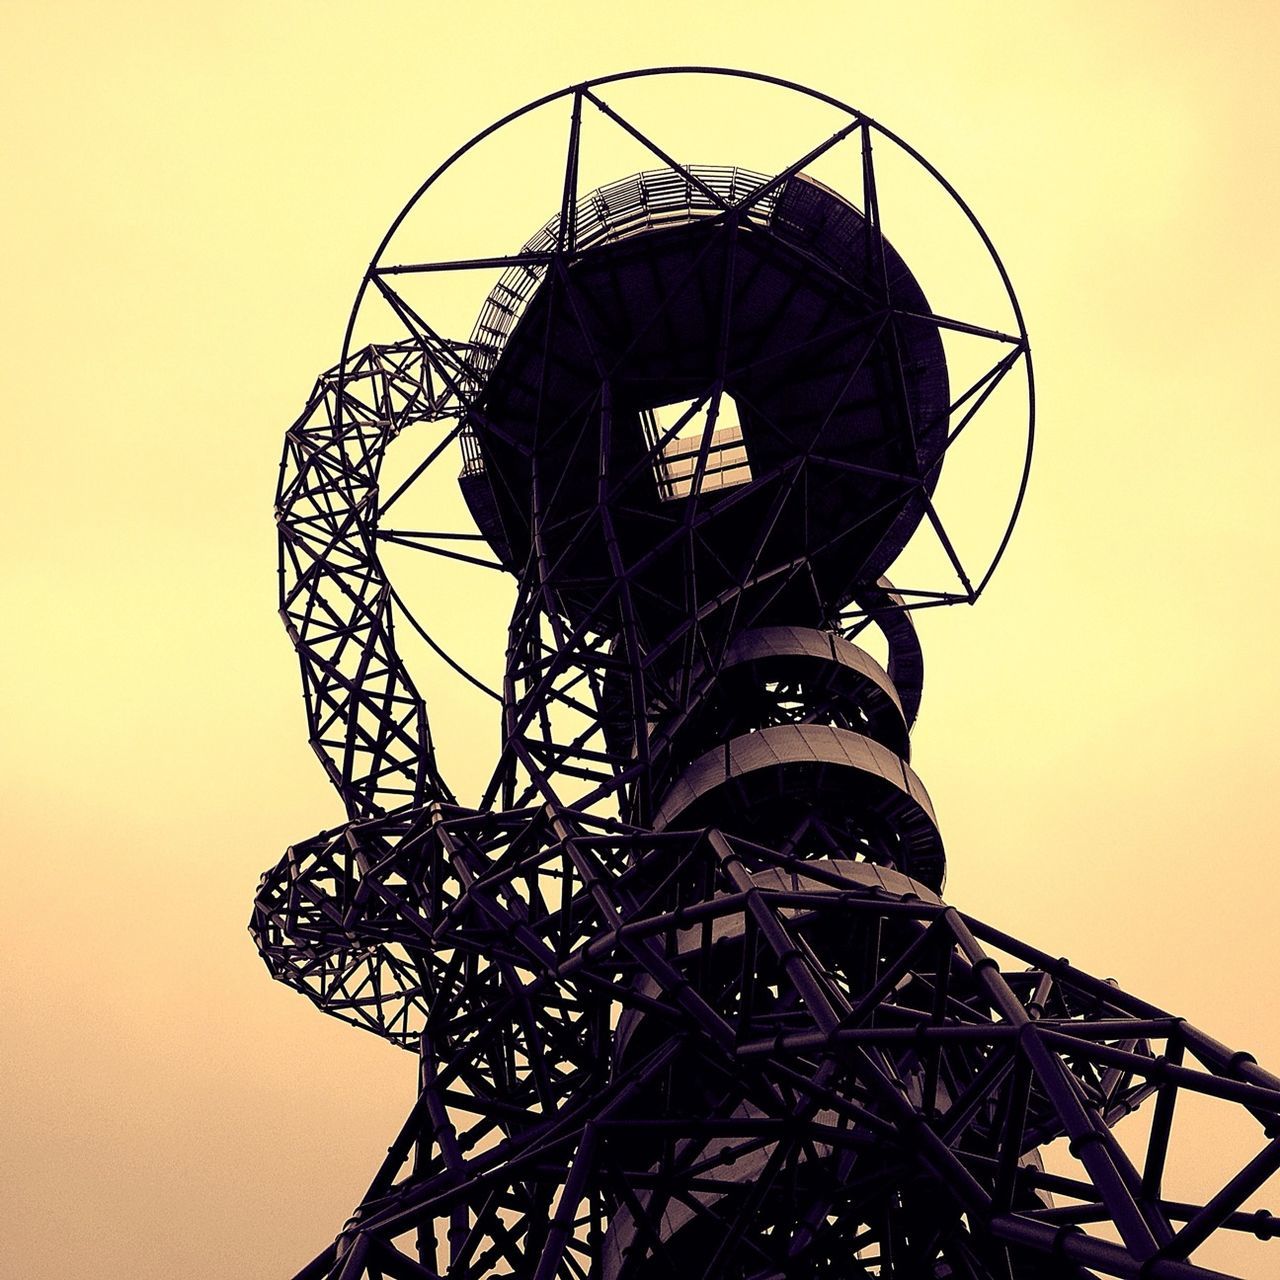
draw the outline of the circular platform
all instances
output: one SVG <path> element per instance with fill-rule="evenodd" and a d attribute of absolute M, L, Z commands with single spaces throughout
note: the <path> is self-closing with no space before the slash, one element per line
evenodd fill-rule
<path fill-rule="evenodd" d="M 757 620 L 824 621 L 888 566 L 924 514 L 926 496 L 937 482 L 949 411 L 947 370 L 939 333 L 922 290 L 892 247 L 844 198 L 801 174 L 784 181 L 764 207 L 688 208 L 608 236 L 571 256 L 563 273 L 547 272 L 528 301 L 510 302 L 512 327 L 483 356 L 492 366 L 468 426 L 477 443 L 491 495 L 490 543 L 513 566 L 528 560 L 536 525 L 547 577 L 570 617 L 611 615 L 616 582 L 626 580 L 643 630 L 656 639 L 693 609 L 748 608 Z M 638 202 L 670 172 L 628 178 Z M 608 188 L 583 202 L 608 202 Z"/>

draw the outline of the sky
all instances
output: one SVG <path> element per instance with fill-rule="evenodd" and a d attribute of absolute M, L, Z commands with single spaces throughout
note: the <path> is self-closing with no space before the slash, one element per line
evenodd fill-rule
<path fill-rule="evenodd" d="M 797 79 L 857 105 L 907 139 L 949 176 L 984 222 L 1016 283 L 1035 353 L 1041 419 L 1026 511 L 1005 561 L 980 605 L 923 619 L 927 682 L 912 764 L 930 789 L 948 847 L 950 902 L 1125 986 L 1280 1070 L 1276 847 L 1277 397 L 1277 23 L 1272 6 L 1185 4 L 648 4 L 217 3 L 67 3 L 0 10 L 0 103 L 7 191 L 1 209 L 5 383 L 3 719 L 3 1010 L 0 1169 L 12 1272 L 39 1280 L 90 1270 L 102 1280 L 290 1274 L 331 1239 L 361 1194 L 412 1099 L 414 1059 L 332 1019 L 269 979 L 244 931 L 257 878 L 290 844 L 342 819 L 307 743 L 295 663 L 276 615 L 272 497 L 281 440 L 319 370 L 335 361 L 354 288 L 389 220 L 430 169 L 474 131 L 528 99 L 582 78 L 643 65 L 714 62 Z M 494 734 L 451 733 L 442 760 L 463 775 L 483 768 Z M 519 181 L 508 194 L 529 233 L 550 213 Z M 1233 1134 L 1205 1118 L 1187 1178 Z M 459 600 L 444 595 L 435 606 L 457 626 Z"/>

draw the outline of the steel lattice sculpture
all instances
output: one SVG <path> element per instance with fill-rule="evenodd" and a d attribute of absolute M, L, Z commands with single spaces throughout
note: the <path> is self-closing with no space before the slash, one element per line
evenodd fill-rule
<path fill-rule="evenodd" d="M 944 904 L 942 843 L 928 795 L 907 761 L 924 670 L 910 609 L 978 598 L 1006 545 L 1012 518 L 982 574 L 965 571 L 934 500 L 945 460 L 1000 384 L 1019 379 L 1031 404 L 1028 342 L 1002 266 L 964 205 L 1016 318 L 1008 333 L 939 312 L 880 228 L 877 148 L 907 148 L 869 118 L 812 93 L 842 115 L 838 129 L 774 175 L 680 163 L 608 101 L 617 78 L 576 86 L 524 110 L 562 110 L 569 134 L 560 211 L 514 256 L 408 263 L 378 251 L 361 296 L 384 299 L 408 336 L 351 351 L 322 378 L 286 440 L 278 498 L 282 614 L 301 662 L 311 741 L 347 806 L 348 823 L 294 847 L 262 881 L 251 929 L 271 972 L 325 1009 L 421 1055 L 421 1093 L 353 1218 L 299 1276 L 406 1280 L 857 1277 L 1206 1277 L 1189 1256 L 1215 1231 L 1273 1233 L 1276 1219 L 1240 1208 L 1280 1163 L 1280 1081 L 1182 1021 Z M 398 653 L 395 626 L 410 626 L 453 666 L 383 573 L 388 542 L 508 573 L 517 586 L 500 689 L 500 759 L 480 805 L 459 805 L 438 772 L 423 701 Z M 1179 1096 L 1219 1098 L 1256 1120 L 1257 1143 L 1207 1201 L 1178 1203 L 1163 1188 Z M 471 529 L 431 532 L 388 528 L 387 509 L 430 468 L 458 466 Z M 448 339 L 403 286 L 443 271 L 497 274 L 469 339 Z M 584 194 L 579 190 L 582 120 L 592 112 L 650 151 L 654 167 Z M 935 536 L 956 573 L 955 588 L 899 591 L 883 577 L 917 527 Z M 385 450 L 411 428 L 421 462 L 390 495 L 380 481 Z M 956 333 L 990 345 L 982 373 L 957 385 L 945 342 Z M 858 190 L 848 197 L 809 174 L 836 147 L 852 148 Z M 1146 1101 L 1152 1117 L 1144 1152 L 1128 1154 L 1112 1127 Z M 1047 1172 L 1039 1149 L 1065 1137 L 1079 1169 Z M 882 666 L 854 641 L 876 631 L 888 656 Z"/>

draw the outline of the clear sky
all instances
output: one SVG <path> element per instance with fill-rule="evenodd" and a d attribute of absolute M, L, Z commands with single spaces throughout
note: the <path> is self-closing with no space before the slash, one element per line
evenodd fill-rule
<path fill-rule="evenodd" d="M 591 75 L 647 64 L 712 62 L 791 76 L 855 103 L 914 143 L 956 183 L 987 225 L 1016 281 L 1037 357 L 1042 441 L 1023 523 L 987 599 L 923 622 L 928 676 L 914 762 L 935 800 L 950 856 L 949 900 L 1175 1011 L 1280 1068 L 1276 849 L 1277 391 L 1277 21 L 1271 4 L 734 4 L 260 3 L 6 5 L 0 18 L 0 83 L 4 138 L 4 555 L 3 824 L 4 1087 L 0 1092 L 7 1264 L 32 1280 L 89 1272 L 102 1280 L 288 1275 L 337 1232 L 411 1101 L 413 1059 L 325 1017 L 267 977 L 244 930 L 257 877 L 288 845 L 342 818 L 306 742 L 294 661 L 276 617 L 271 499 L 281 438 L 319 369 L 335 360 L 353 287 L 387 221 L 432 165 L 474 130 L 529 97 Z M 1215 1159 L 1221 1130 L 1207 1117 L 1186 1178 Z M 459 769 L 478 768 L 493 739 L 450 741 Z"/>

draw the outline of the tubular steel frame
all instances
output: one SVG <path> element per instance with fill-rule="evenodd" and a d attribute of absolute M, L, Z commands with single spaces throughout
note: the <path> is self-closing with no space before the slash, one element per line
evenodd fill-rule
<path fill-rule="evenodd" d="M 277 497 L 281 614 L 300 661 L 310 740 L 347 808 L 347 823 L 294 846 L 261 881 L 250 929 L 271 973 L 335 1015 L 421 1055 L 420 1095 L 352 1219 L 297 1278 L 440 1280 L 669 1277 L 1132 1277 L 1178 1280 L 1219 1275 L 1189 1259 L 1216 1232 L 1276 1235 L 1277 1218 L 1242 1207 L 1280 1166 L 1280 1081 L 1174 1016 L 944 904 L 942 848 L 927 795 L 907 763 L 924 668 L 909 609 L 977 599 L 1004 553 L 1026 489 L 1032 430 L 1010 521 L 984 571 L 967 575 L 928 495 L 944 454 L 1018 365 L 1034 412 L 1029 345 L 1008 275 L 974 216 L 935 169 L 880 125 L 832 98 L 769 76 L 682 67 L 608 76 L 546 96 L 478 134 L 431 175 L 392 224 L 361 285 L 339 363 L 323 375 L 286 438 Z M 948 401 L 940 451 L 902 486 L 955 565 L 963 589 L 897 593 L 875 562 L 819 624 L 778 622 L 778 599 L 815 575 L 809 555 L 768 562 L 763 536 L 747 567 L 710 598 L 685 590 L 685 619 L 654 635 L 651 566 L 701 554 L 740 502 L 775 485 L 779 511 L 821 450 L 735 487 L 700 491 L 727 377 L 724 339 L 709 390 L 649 449 L 649 463 L 697 411 L 707 420 L 679 531 L 628 561 L 618 530 L 633 477 L 609 474 L 610 375 L 587 412 L 602 441 L 599 490 L 566 546 L 553 546 L 558 477 L 538 478 L 537 453 L 490 414 L 489 384 L 524 313 L 546 295 L 546 335 L 569 333 L 601 368 L 578 266 L 663 228 L 701 225 L 726 244 L 730 283 L 739 226 L 770 227 L 813 158 L 848 138 L 860 145 L 867 276 L 840 284 L 864 295 L 890 260 L 875 204 L 874 142 L 897 144 L 945 188 L 979 236 L 1008 295 L 1018 331 L 1009 335 L 896 303 L 886 283 L 863 354 L 901 375 L 909 326 L 962 329 L 1001 348 L 987 375 Z M 562 209 L 519 254 L 441 263 L 384 263 L 391 237 L 440 175 L 498 128 L 560 99 L 571 109 Z M 848 114 L 848 124 L 775 177 L 680 164 L 608 104 L 605 90 L 621 80 L 673 74 L 741 77 L 807 95 Z M 489 689 L 442 648 L 406 606 L 382 568 L 380 543 L 409 546 L 517 580 L 503 686 Z M 412 627 L 443 661 L 500 705 L 501 757 L 479 806 L 461 806 L 440 777 L 423 699 L 396 650 L 396 625 Z M 1164 1190 L 1180 1095 L 1226 1103 L 1258 1123 L 1260 1146 L 1207 1200 L 1186 1203 Z M 469 340 L 443 338 L 395 287 L 399 274 L 462 269 L 501 273 Z M 457 464 L 482 532 L 389 529 L 383 515 L 430 466 Z M 646 147 L 664 167 L 583 197 L 577 190 L 581 117 L 595 109 Z M 503 450 L 533 466 L 527 550 L 497 536 Z M 356 317 L 372 287 L 409 331 L 405 340 L 351 349 Z M 411 427 L 423 461 L 390 496 L 379 489 L 385 450 Z M 1111 1128 L 1150 1099 L 1150 1135 L 1141 1158 L 1128 1155 Z M 613 578 L 602 584 L 572 568 L 580 543 L 606 546 Z M 1080 1168 L 1074 1177 L 1046 1171 L 1037 1149 L 1064 1137 Z M 869 626 L 884 633 L 887 672 L 852 643 Z"/>

